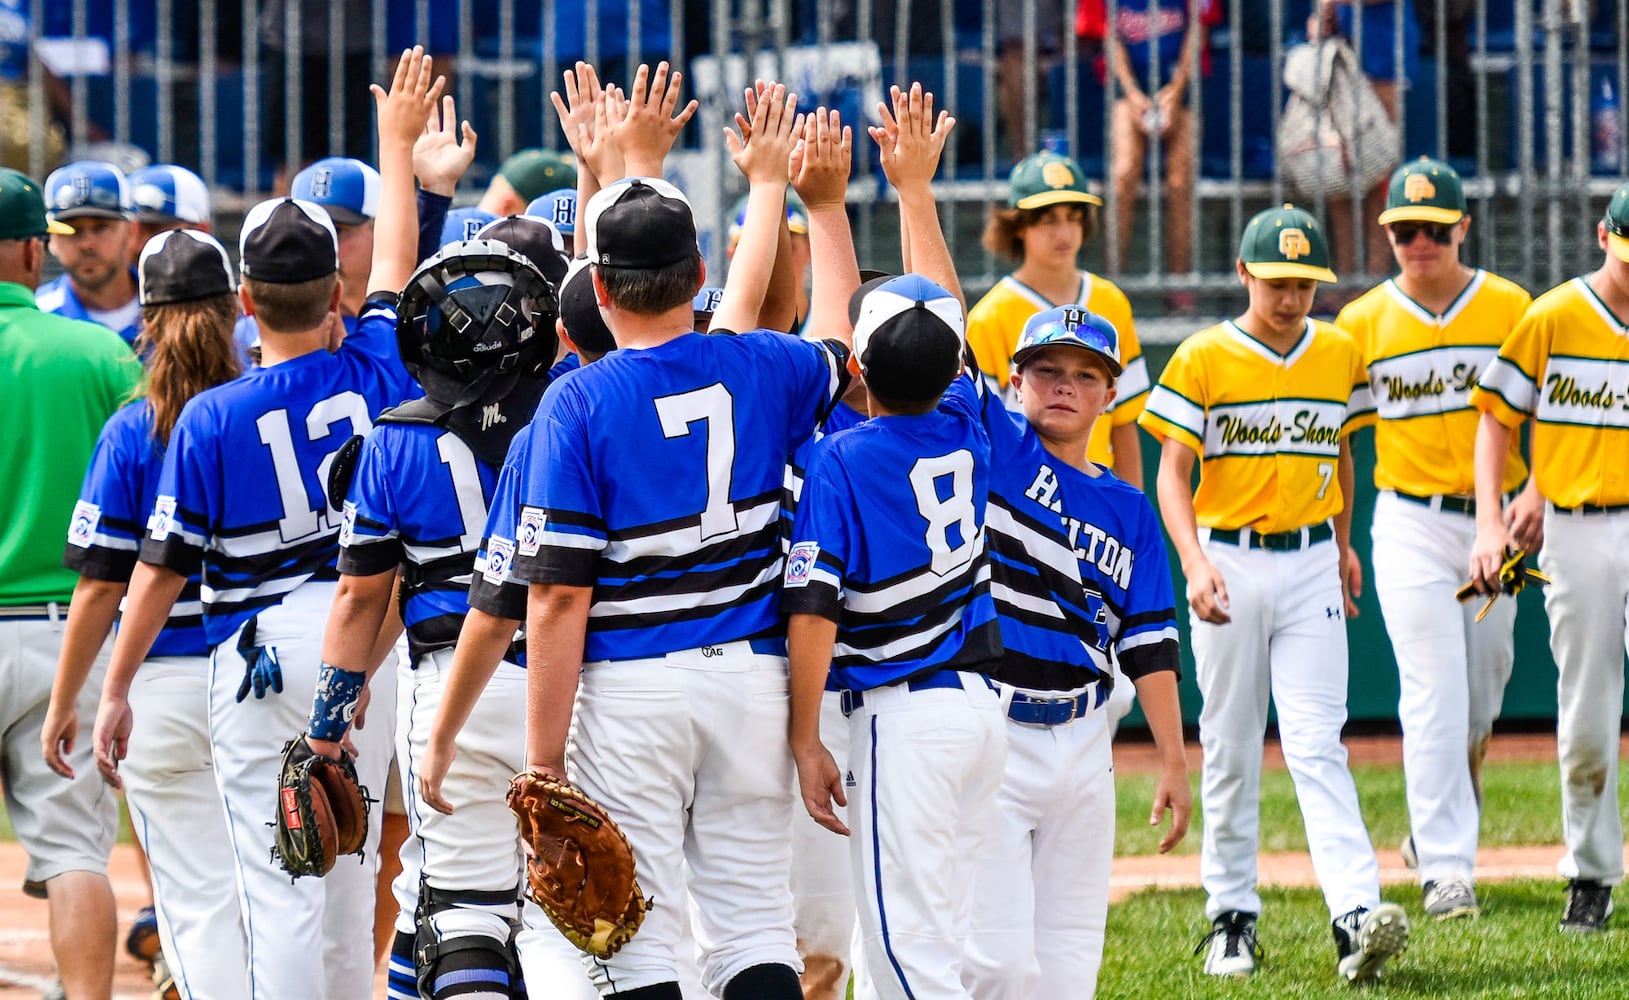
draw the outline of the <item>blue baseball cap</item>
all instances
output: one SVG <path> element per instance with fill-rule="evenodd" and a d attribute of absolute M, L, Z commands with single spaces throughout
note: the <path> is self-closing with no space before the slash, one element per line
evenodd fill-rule
<path fill-rule="evenodd" d="M 789 232 L 795 235 L 807 235 L 809 231 L 808 211 L 801 199 L 789 185 L 786 191 L 786 214 Z M 732 207 L 733 211 L 727 231 L 727 244 L 732 248 L 738 244 L 746 221 L 747 203 L 747 196 L 741 196 Z"/>
<path fill-rule="evenodd" d="M 496 214 L 487 211 L 475 206 L 449 209 L 446 215 L 440 235 L 439 244 L 444 247 L 452 243 L 475 239 L 477 234 L 486 225 L 499 218 Z"/>
<path fill-rule="evenodd" d="M 1021 368 L 1027 359 L 1044 348 L 1061 345 L 1079 348 L 1097 355 L 1104 361 L 1112 375 L 1117 378 L 1122 372 L 1117 329 L 1108 320 L 1076 305 L 1069 305 L 1045 310 L 1034 315 L 1025 324 L 1013 357 L 1014 365 Z"/>
<path fill-rule="evenodd" d="M 715 312 L 722 298 L 723 288 L 716 286 L 703 286 L 693 300 L 693 312 L 698 315 L 710 315 Z"/>
<path fill-rule="evenodd" d="M 296 174 L 291 185 L 291 197 L 319 205 L 326 209 L 334 222 L 341 225 L 360 225 L 373 219 L 378 213 L 381 182 L 378 170 L 359 160 L 342 157 L 331 157 L 317 161 Z"/>
<path fill-rule="evenodd" d="M 208 224 L 211 218 L 211 203 L 207 186 L 199 176 L 185 167 L 162 163 L 144 168 L 130 175 L 129 180 L 136 221 L 153 224 L 175 223 Z"/>
<path fill-rule="evenodd" d="M 563 236 L 573 236 L 575 231 L 577 208 L 577 192 L 568 188 L 547 193 L 532 201 L 527 207 L 525 215 L 549 221 Z"/>
<path fill-rule="evenodd" d="M 902 402 L 929 402 L 941 396 L 962 369 L 965 340 L 965 320 L 960 301 L 946 289 L 921 275 L 908 274 L 883 281 L 865 293 L 853 334 L 854 354 L 868 385 L 886 398 Z"/>
<path fill-rule="evenodd" d="M 87 160 L 71 163 L 50 173 L 43 188 L 48 215 L 51 220 L 60 221 L 83 217 L 96 217 L 123 220 L 131 220 L 133 208 L 128 180 L 118 167 L 108 162 Z"/>

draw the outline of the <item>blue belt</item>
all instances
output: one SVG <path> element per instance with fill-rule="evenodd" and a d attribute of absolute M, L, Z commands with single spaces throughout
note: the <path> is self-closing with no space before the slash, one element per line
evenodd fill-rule
<path fill-rule="evenodd" d="M 1098 683 L 1076 696 L 1055 699 L 1039 698 L 1018 692 L 1014 692 L 1007 715 L 1010 720 L 1024 725 L 1049 727 L 1067 723 L 1083 716 L 1106 701 L 1109 691 L 1106 685 Z"/>
<path fill-rule="evenodd" d="M 910 692 L 938 689 L 958 689 L 963 688 L 960 672 L 952 670 L 941 670 L 903 683 Z M 846 717 L 864 705 L 864 690 L 839 689 L 842 712 Z M 878 685 L 878 688 L 895 687 L 899 686 L 899 681 L 892 684 Z M 992 684 L 986 677 L 985 684 Z"/>
<path fill-rule="evenodd" d="M 1262 533 L 1249 529 L 1210 529 L 1209 541 L 1240 547 L 1256 548 L 1274 551 L 1296 551 L 1314 544 L 1329 540 L 1333 537 L 1333 530 L 1328 521 L 1307 527 L 1304 532 L 1300 529 L 1275 533 Z"/>

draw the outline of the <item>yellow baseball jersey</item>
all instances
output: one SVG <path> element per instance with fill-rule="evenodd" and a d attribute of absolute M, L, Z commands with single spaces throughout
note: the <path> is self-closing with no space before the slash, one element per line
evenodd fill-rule
<path fill-rule="evenodd" d="M 1532 301 L 1525 290 L 1502 277 L 1478 270 L 1458 298 L 1439 317 L 1406 295 L 1393 279 L 1382 283 L 1342 309 L 1335 324 L 1353 337 L 1363 355 L 1376 412 L 1374 480 L 1377 488 L 1421 496 L 1474 494 L 1474 449 L 1479 412 L 1470 404 L 1472 390 Z M 1513 435 L 1502 491 L 1518 488 L 1527 476 L 1518 435 Z"/>
<path fill-rule="evenodd" d="M 1555 505 L 1569 508 L 1586 504 L 1608 506 L 1629 504 L 1629 325 L 1609 309 L 1583 278 L 1575 278 L 1537 298 L 1503 345 L 1471 396 L 1471 403 L 1509 427 L 1517 427 L 1530 416 L 1536 421 L 1532 436 L 1533 473 L 1538 491 Z"/>
<path fill-rule="evenodd" d="M 1187 446 L 1201 458 L 1200 484 L 1193 500 L 1198 525 L 1220 529 L 1250 528 L 1261 533 L 1283 532 L 1323 522 L 1344 509 L 1337 472 L 1341 442 L 1351 431 L 1374 421 L 1373 403 L 1361 355 L 1352 337 L 1332 325 L 1308 319 L 1304 335 L 1289 352 L 1281 354 L 1229 321 L 1194 334 L 1178 347 L 1150 395 L 1140 425 L 1163 442 L 1169 437 Z"/>
<path fill-rule="evenodd" d="M 1135 330 L 1129 300 L 1119 288 L 1107 280 L 1084 271 L 1080 273 L 1080 289 L 1074 303 L 1108 320 L 1119 334 L 1122 372 L 1116 383 L 1117 395 L 1106 416 L 1095 423 L 1088 447 L 1088 459 L 1099 464 L 1112 465 L 1111 428 L 1133 423 L 1143 412 L 1151 382 Z M 1012 357 L 1025 324 L 1035 313 L 1067 303 L 1054 303 L 1010 275 L 1002 278 L 968 313 L 967 338 L 982 372 L 995 383 L 1010 407 L 1016 404 L 1009 391 Z"/>

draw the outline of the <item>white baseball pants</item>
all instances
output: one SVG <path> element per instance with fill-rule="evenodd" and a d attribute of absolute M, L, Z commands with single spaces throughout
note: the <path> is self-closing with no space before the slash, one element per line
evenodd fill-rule
<path fill-rule="evenodd" d="M 960 673 L 961 687 L 912 690 L 905 683 L 864 691 L 862 705 L 850 712 L 849 762 L 855 785 L 849 790 L 850 852 L 857 901 L 860 950 L 855 959 L 867 969 L 856 981 L 856 1000 L 924 998 L 947 1000 L 972 996 L 962 982 L 972 920 L 975 870 L 1005 768 L 1007 736 L 1000 695 L 980 673 Z"/>
<path fill-rule="evenodd" d="M 307 582 L 258 615 L 257 642 L 277 649 L 285 690 L 256 699 L 252 692 L 240 703 L 235 698 L 246 668 L 235 635 L 214 649 L 209 704 L 211 747 L 219 790 L 225 801 L 244 923 L 249 939 L 250 995 L 257 1000 L 285 1000 L 290 997 L 347 1000 L 371 995 L 374 969 L 372 935 L 380 814 L 377 804 L 370 811 L 368 836 L 362 857 L 342 857 L 327 877 L 292 880 L 272 857 L 279 771 L 285 742 L 305 731 L 320 667 L 321 640 L 336 585 Z M 395 670 L 382 668 L 372 677 L 365 728 L 353 732 L 359 777 L 364 787 L 382 792 L 386 783 L 394 731 Z"/>
<path fill-rule="evenodd" d="M 1340 734 L 1347 717 L 1348 649 L 1336 544 L 1326 541 L 1293 552 L 1246 548 L 1204 540 L 1205 554 L 1223 577 L 1230 600 L 1230 624 L 1208 624 L 1193 616 L 1192 638 L 1197 680 L 1203 699 L 1200 726 L 1204 823 L 1200 877 L 1208 895 L 1206 913 L 1211 920 L 1226 911 L 1262 912 L 1257 885 L 1260 774 L 1270 695 L 1276 708 L 1281 743 L 1303 816 L 1312 862 L 1332 918 L 1360 906 L 1372 908 L 1379 903 L 1378 863 L 1364 823 Z"/>
<path fill-rule="evenodd" d="M 1095 994 L 1104 941 L 1115 828 L 1115 810 L 1110 713 L 1103 706 L 1067 723 L 1048 727 L 1006 722 L 1008 750 L 1005 770 L 977 866 L 972 929 L 962 981 L 976 1000 L 1030 1000 L 1037 997 L 1066 997 L 1090 1000 Z"/>
<path fill-rule="evenodd" d="M 1615 885 L 1623 880 L 1623 831 L 1617 795 L 1618 758 L 1624 691 L 1624 655 L 1629 639 L 1625 613 L 1629 610 L 1629 510 L 1598 513 L 1566 513 L 1550 507 L 1545 516 L 1545 542 L 1539 557 L 1540 568 L 1554 581 L 1546 590 L 1546 608 L 1551 627 L 1551 649 L 1558 667 L 1558 749 L 1561 779 L 1563 836 L 1567 850 L 1558 867 L 1564 877 L 1596 880 Z"/>
<path fill-rule="evenodd" d="M 120 765 L 132 827 L 148 857 L 163 952 L 181 996 L 190 1000 L 241 1000 L 248 997 L 247 942 L 235 881 L 225 876 L 235 869 L 225 811 L 215 780 L 208 734 L 209 658 L 201 656 L 149 658 L 135 675 L 128 697 L 134 721 L 126 759 Z"/>
<path fill-rule="evenodd" d="M 841 1000 L 846 994 L 855 917 L 855 895 L 847 840 L 817 824 L 801 804 L 800 793 L 794 795 L 792 830 L 792 885 L 796 939 L 805 967 L 803 981 L 805 1000 Z M 849 729 L 837 691 L 823 693 L 820 722 L 821 740 L 833 756 L 840 773 L 848 774 Z M 846 821 L 847 808 L 832 804 L 839 819 Z"/>
<path fill-rule="evenodd" d="M 1479 836 L 1480 804 L 1473 768 L 1479 766 L 1513 668 L 1516 601 L 1498 600 L 1481 623 L 1474 621 L 1484 599 L 1459 604 L 1454 593 L 1464 584 L 1475 535 L 1474 515 L 1443 511 L 1406 500 L 1387 490 L 1377 497 L 1372 530 L 1373 581 L 1398 666 L 1401 689 L 1398 710 L 1403 736 L 1406 793 L 1421 882 L 1474 875 Z"/>

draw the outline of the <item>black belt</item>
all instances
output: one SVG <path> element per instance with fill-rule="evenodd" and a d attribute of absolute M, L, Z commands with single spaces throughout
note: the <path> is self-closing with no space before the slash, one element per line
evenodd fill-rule
<path fill-rule="evenodd" d="M 1573 507 L 1565 507 L 1551 503 L 1551 507 L 1556 513 L 1585 515 L 1600 514 L 1619 512 L 1629 510 L 1629 504 L 1615 504 L 1609 505 L 1583 504 Z"/>
<path fill-rule="evenodd" d="M 68 610 L 68 603 L 0 606 L 0 620 L 24 621 L 65 620 Z"/>
<path fill-rule="evenodd" d="M 1452 513 L 1474 515 L 1476 511 L 1476 501 L 1472 498 L 1451 495 L 1431 496 L 1416 495 L 1399 491 L 1393 491 L 1396 497 L 1411 503 Z"/>
<path fill-rule="evenodd" d="M 1240 547 L 1255 548 L 1276 551 L 1296 551 L 1314 544 L 1330 540 L 1333 536 L 1333 530 L 1328 521 L 1302 529 L 1273 533 L 1262 533 L 1249 529 L 1210 529 L 1209 541 Z"/>

